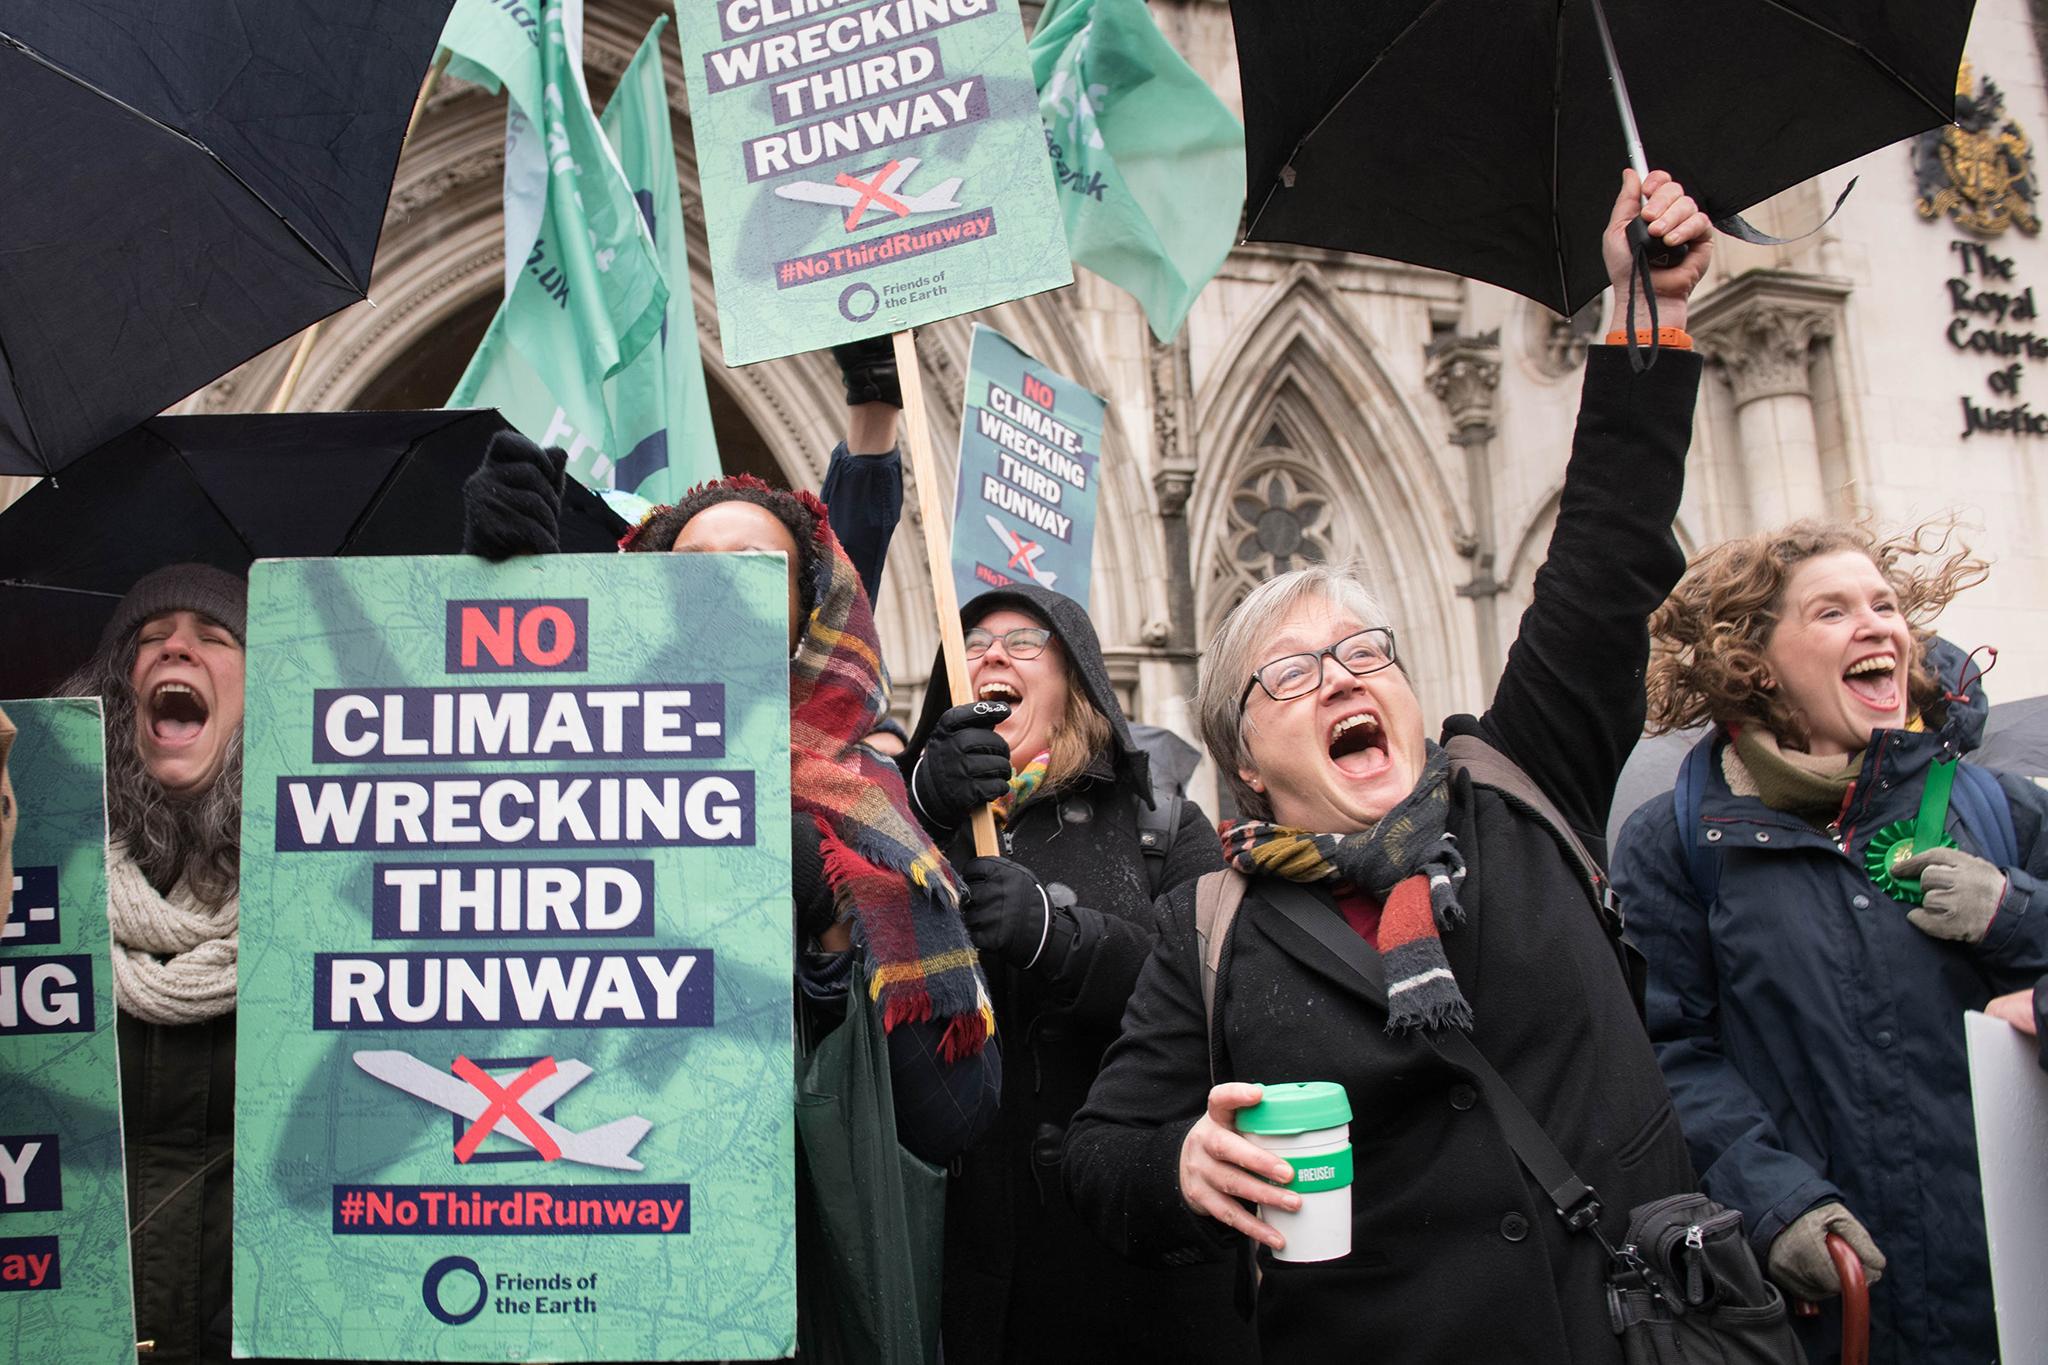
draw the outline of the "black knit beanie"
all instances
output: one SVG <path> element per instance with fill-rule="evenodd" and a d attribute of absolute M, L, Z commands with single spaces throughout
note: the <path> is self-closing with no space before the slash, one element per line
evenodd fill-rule
<path fill-rule="evenodd" d="M 102 651 L 123 641 L 150 618 L 170 612 L 188 609 L 228 629 L 240 643 L 246 644 L 247 580 L 207 564 L 185 563 L 160 568 L 142 577 L 122 599 L 100 638 Z"/>

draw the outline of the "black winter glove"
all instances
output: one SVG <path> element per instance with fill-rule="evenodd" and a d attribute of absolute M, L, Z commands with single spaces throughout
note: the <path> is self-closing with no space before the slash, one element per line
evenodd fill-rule
<path fill-rule="evenodd" d="M 928 823 L 945 832 L 959 828 L 976 808 L 997 799 L 1007 791 L 1012 772 L 1009 746 L 993 729 L 1008 717 L 1011 709 L 1001 702 L 981 701 L 950 708 L 940 716 L 913 767 L 909 787 L 915 805 Z"/>
<path fill-rule="evenodd" d="M 1005 857 L 978 857 L 960 868 L 969 895 L 962 913 L 976 948 L 1026 970 L 1038 967 L 1056 976 L 1076 936 L 1056 922 L 1069 912 L 1055 908 L 1039 879 L 1024 866 Z"/>
<path fill-rule="evenodd" d="M 792 890 L 800 939 L 807 943 L 821 937 L 836 922 L 836 907 L 833 894 L 826 877 L 821 845 L 823 836 L 814 819 L 797 811 L 792 818 L 791 837 Z"/>
<path fill-rule="evenodd" d="M 518 555 L 555 553 L 559 548 L 559 515 L 567 458 L 558 447 L 544 451 L 518 432 L 506 430 L 494 434 L 479 468 L 464 482 L 464 552 L 499 561 Z"/>
<path fill-rule="evenodd" d="M 882 402 L 900 409 L 903 405 L 892 337 L 886 334 L 835 346 L 831 350 L 839 364 L 849 407 L 872 402 Z"/>

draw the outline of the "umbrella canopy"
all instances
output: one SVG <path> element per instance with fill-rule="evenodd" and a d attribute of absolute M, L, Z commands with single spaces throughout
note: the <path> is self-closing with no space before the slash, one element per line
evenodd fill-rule
<path fill-rule="evenodd" d="M 491 436 L 508 426 L 495 411 L 429 411 L 163 417 L 144 423 L 75 463 L 56 481 L 44 481 L 0 515 L 0 697 L 42 696 L 89 657 L 118 600 L 144 574 L 167 563 L 197 561 L 244 574 L 255 558 L 460 553 L 463 527 L 462 481 L 477 468 Z M 563 492 L 560 537 L 564 552 L 612 550 L 626 524 L 572 478 Z"/>
<path fill-rule="evenodd" d="M 149 0 L 0 0 L 0 127 L 8 133 L 0 186 L 0 474 L 49 474 L 273 344 L 364 296 L 407 118 L 453 0 L 211 0 L 201 5 Z"/>
<path fill-rule="evenodd" d="M 1599 246 L 1627 152 L 1589 0 L 1232 0 L 1247 136 L 1247 238 L 1344 249 L 1437 268 L 1500 285 L 1569 315 L 1608 286 Z M 1651 166 L 1669 171 L 1716 219 L 1729 215 L 1861 154 L 1950 120 L 1973 0 L 1620 0 L 1605 7 Z"/>

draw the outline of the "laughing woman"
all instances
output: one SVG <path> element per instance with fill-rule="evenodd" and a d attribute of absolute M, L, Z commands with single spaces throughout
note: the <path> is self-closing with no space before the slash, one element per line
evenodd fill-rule
<path fill-rule="evenodd" d="M 1266 1362 L 1620 1364 L 1604 1296 L 1605 1253 L 1592 1237 L 1568 1228 L 1517 1160 L 1498 1111 L 1430 1041 L 1462 1029 L 1603 1200 L 1600 1228 L 1618 1245 L 1633 1205 L 1690 1188 L 1685 1149 L 1609 933 L 1578 864 L 1534 801 L 1458 776 L 1428 733 L 1397 642 L 1436 623 L 1392 621 L 1356 577 L 1321 565 L 1262 583 L 1228 617 L 1205 652 L 1196 707 L 1210 754 L 1250 821 L 1231 828 L 1225 844 L 1245 891 L 1208 989 L 1196 929 L 1196 887 L 1174 892 L 1115 1045 L 1069 1136 L 1064 1173 L 1077 1205 L 1100 1234 L 1131 1256 L 1167 1262 L 1250 1237 L 1258 1248 L 1257 1329 Z M 1675 349 L 1638 375 L 1619 344 L 1589 356 L 1576 436 L 1547 560 L 1487 713 L 1446 721 L 1446 736 L 1473 736 L 1509 758 L 1581 837 L 1602 827 L 1620 769 L 1640 730 L 1646 619 L 1684 567 L 1670 526 L 1680 498 L 1700 361 Z M 1348 1093 L 1356 1158 L 1349 1256 L 1316 1264 L 1274 1259 L 1285 1238 L 1240 1201 L 1294 1208 L 1293 1169 L 1236 1132 L 1236 1115 L 1274 1082 L 1335 1081 Z M 1603 244 L 1611 275 L 1626 288 L 1628 223 L 1640 212 L 1658 236 L 1696 245 L 1684 262 L 1652 276 L 1664 320 L 1677 327 L 1709 257 L 1707 219 L 1659 172 L 1644 203 L 1629 175 Z M 1319 935 L 1356 936 L 1387 981 L 1379 991 Z"/>
<path fill-rule="evenodd" d="M 1656 798 L 1634 814 L 1619 839 L 1614 874 L 1649 966 L 1648 1023 L 1706 1194 L 1745 1213 L 1754 1247 L 1786 1290 L 1817 1301 L 1840 1293 L 1825 1236 L 1845 1237 L 1873 1279 L 1873 1361 L 1935 1364 L 1990 1361 L 1997 1351 L 1962 1016 L 2048 972 L 2048 802 L 2033 784 L 1956 766 L 1982 735 L 1986 705 L 1969 660 L 1927 630 L 1935 614 L 1985 567 L 1962 551 L 1928 562 L 1918 535 L 1882 541 L 1860 528 L 1806 522 L 1719 546 L 1700 557 L 1651 624 L 1659 645 L 1649 673 L 1653 730 L 1716 724 L 1688 761 L 1678 795 Z M 1888 868 L 1871 860 L 1913 833 L 1924 814 L 1954 842 Z M 1839 1346 L 1839 1321 L 1832 1312 L 1804 1325 L 1811 1358 L 1825 1362 Z"/>
<path fill-rule="evenodd" d="M 981 594 L 963 609 L 972 704 L 951 708 L 941 667 L 903 763 L 915 807 L 961 868 L 969 887 L 968 925 L 986 964 L 1010 1061 L 995 1128 L 958 1163 L 948 1196 L 944 1296 L 945 1355 L 948 1365 L 1065 1360 L 1243 1362 L 1256 1357 L 1249 1330 L 1232 1309 L 1231 1266 L 1219 1257 L 1170 1269 L 1131 1267 L 1109 1253 L 1076 1218 L 1061 1188 L 1059 1165 L 1066 1126 L 1093 1082 L 1154 937 L 1153 898 L 1221 866 L 1217 836 L 1195 804 L 1152 799 L 1146 762 L 1118 705 L 1092 624 L 1078 602 L 1028 584 Z M 1005 857 L 973 859 L 968 814 L 996 800 Z"/>

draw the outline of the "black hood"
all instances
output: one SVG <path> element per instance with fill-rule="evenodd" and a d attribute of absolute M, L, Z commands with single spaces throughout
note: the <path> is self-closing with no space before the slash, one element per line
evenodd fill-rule
<path fill-rule="evenodd" d="M 1006 608 L 1025 612 L 1045 622 L 1060 642 L 1089 702 L 1111 723 L 1113 752 L 1105 755 L 1119 780 L 1129 782 L 1150 800 L 1149 757 L 1136 742 L 1112 686 L 1095 629 L 1084 607 L 1070 597 L 1035 585 L 1021 584 L 979 593 L 961 609 L 962 630 L 970 629 L 989 614 Z M 911 763 L 922 749 L 939 716 L 952 704 L 942 651 L 933 666 L 931 682 L 903 761 Z"/>

